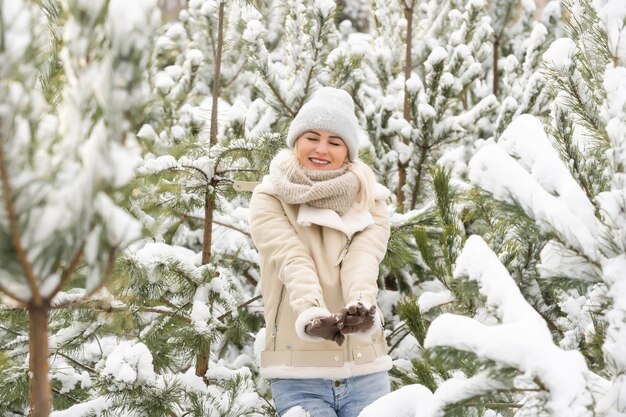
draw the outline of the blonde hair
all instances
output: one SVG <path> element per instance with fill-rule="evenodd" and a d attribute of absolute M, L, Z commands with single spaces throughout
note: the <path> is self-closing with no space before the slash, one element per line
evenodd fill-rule
<path fill-rule="evenodd" d="M 355 201 L 360 208 L 368 210 L 374 206 L 375 202 L 374 187 L 377 182 L 376 176 L 371 168 L 363 162 L 359 160 L 349 163 L 348 170 L 356 176 L 360 184 L 360 188 Z"/>

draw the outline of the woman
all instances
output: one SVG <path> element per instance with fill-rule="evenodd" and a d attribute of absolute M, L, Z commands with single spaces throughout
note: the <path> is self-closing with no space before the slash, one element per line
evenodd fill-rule
<path fill-rule="evenodd" d="M 281 417 L 292 407 L 300 406 L 314 417 L 357 417 L 363 408 L 389 391 L 388 371 L 392 366 L 384 336 L 381 318 L 376 309 L 378 267 L 386 251 L 389 234 L 389 220 L 385 201 L 389 195 L 388 189 L 378 184 L 370 168 L 358 160 L 358 124 L 351 95 L 342 90 L 324 86 L 300 110 L 290 125 L 287 138 L 288 149 L 279 152 L 270 165 L 270 172 L 255 189 L 250 204 L 250 230 L 260 257 L 262 292 L 265 305 L 266 337 L 261 357 L 261 375 L 269 379 L 276 409 Z"/>

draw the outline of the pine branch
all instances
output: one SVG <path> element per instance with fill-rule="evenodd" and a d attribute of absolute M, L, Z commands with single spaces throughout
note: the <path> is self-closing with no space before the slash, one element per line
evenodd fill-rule
<path fill-rule="evenodd" d="M 241 233 L 246 236 L 251 237 L 250 233 L 242 229 L 238 228 L 234 226 L 214 219 L 213 223 L 223 227 L 225 227 Z M 179 216 L 185 219 L 190 220 L 201 222 L 204 222 L 204 217 L 195 216 L 182 213 L 178 213 Z"/>
<path fill-rule="evenodd" d="M 155 307 L 138 307 L 131 312 L 136 313 L 155 313 L 179 319 L 187 323 L 192 324 L 191 318 L 178 314 L 178 311 L 170 311 Z M 111 305 L 107 305 L 109 306 L 99 307 L 88 306 L 84 308 L 92 308 L 96 310 L 108 313 L 119 312 L 128 312 L 128 306 L 123 306 L 115 307 Z"/>
<path fill-rule="evenodd" d="M 88 366 L 78 361 L 70 356 L 66 354 L 65 354 L 58 349 L 55 353 L 55 355 L 61 356 L 75 365 L 87 371 L 92 375 L 97 375 L 98 373 L 96 369 Z"/>
<path fill-rule="evenodd" d="M 411 332 L 410 331 L 406 331 L 405 333 L 401 335 L 401 336 L 394 344 L 390 346 L 389 353 L 390 353 L 395 350 L 404 339 L 407 336 L 411 334 Z"/>
<path fill-rule="evenodd" d="M 82 259 L 84 251 L 84 241 L 80 248 L 75 255 L 67 268 L 64 269 L 59 282 L 52 292 L 47 296 L 46 301 L 49 303 L 54 296 L 66 285 L 72 275 L 76 270 Z"/>
<path fill-rule="evenodd" d="M 9 225 L 11 240 L 17 256 L 18 261 L 26 278 L 31 291 L 32 297 L 32 305 L 37 306 L 41 306 L 43 302 L 36 279 L 26 252 L 21 243 L 21 237 L 13 200 L 13 191 L 9 183 L 9 177 L 4 148 L 4 140 L 0 140 L 0 180 L 2 183 L 2 188 Z M 3 289 L 5 293 L 18 302 L 22 304 L 31 304 L 28 302 Z M 3 126 L 2 122 L 0 119 L 0 130 Z"/>
<path fill-rule="evenodd" d="M 100 277 L 99 283 L 91 290 L 82 295 L 79 299 L 58 304 L 49 307 L 53 310 L 63 309 L 76 306 L 81 304 L 90 299 L 92 296 L 103 288 L 105 284 L 107 279 L 111 274 L 113 270 L 115 263 L 115 254 L 117 250 L 117 247 L 110 247 L 108 254 L 109 259 L 105 270 Z"/>
<path fill-rule="evenodd" d="M 523 408 L 523 404 L 516 403 L 494 402 L 486 402 L 482 403 L 476 402 L 469 402 L 462 405 L 473 407 L 490 408 L 500 409 L 513 408 Z"/>
<path fill-rule="evenodd" d="M 16 294 L 9 290 L 0 282 L 0 292 L 4 293 L 10 298 L 16 302 L 20 306 L 24 308 L 26 308 L 27 304 L 26 302 L 16 295 Z"/>
<path fill-rule="evenodd" d="M 262 296 L 258 295 L 237 306 L 238 309 L 246 306 L 252 303 L 257 300 L 262 298 Z M 222 321 L 226 318 L 231 314 L 231 311 L 229 311 L 216 318 L 221 321 Z"/>
<path fill-rule="evenodd" d="M 266 81 L 266 85 L 270 88 L 270 90 L 274 96 L 279 102 L 282 107 L 287 111 L 289 117 L 295 117 L 296 111 L 292 110 L 289 105 L 285 102 L 280 93 L 279 89 L 271 80 L 269 69 L 260 66 L 259 70 L 261 74 Z"/>
<path fill-rule="evenodd" d="M 23 337 L 27 335 L 15 331 L 6 327 L 0 325 L 0 330 L 2 330 L 8 333 L 10 333 L 16 336 Z"/>

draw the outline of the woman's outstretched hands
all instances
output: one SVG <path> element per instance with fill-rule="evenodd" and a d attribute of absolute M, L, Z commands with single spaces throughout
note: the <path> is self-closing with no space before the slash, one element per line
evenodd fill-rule
<path fill-rule="evenodd" d="M 344 316 L 340 313 L 336 313 L 325 317 L 317 317 L 308 322 L 305 328 L 305 332 L 310 335 L 320 337 L 327 340 L 335 341 L 340 347 L 345 340 L 345 336 L 340 331 L 338 323 L 343 323 Z"/>
<path fill-rule="evenodd" d="M 376 306 L 372 306 L 368 309 L 361 302 L 342 309 L 337 313 L 324 317 L 317 317 L 308 322 L 305 328 L 305 332 L 312 336 L 320 337 L 324 339 L 334 341 L 340 346 L 345 342 L 345 334 L 364 332 L 372 328 L 375 322 L 375 318 Z"/>
<path fill-rule="evenodd" d="M 352 305 L 346 308 L 342 309 L 342 313 L 345 309 L 346 313 L 344 324 L 340 330 L 343 335 L 351 333 L 365 332 L 372 328 L 375 322 L 376 305 L 373 305 L 368 309 L 360 302 L 355 305 Z"/>

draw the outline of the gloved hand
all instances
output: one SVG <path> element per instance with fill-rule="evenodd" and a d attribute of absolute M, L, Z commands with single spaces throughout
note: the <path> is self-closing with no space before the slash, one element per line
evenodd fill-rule
<path fill-rule="evenodd" d="M 341 313 L 336 313 L 326 317 L 318 317 L 311 320 L 305 327 L 305 332 L 310 335 L 320 337 L 327 340 L 335 341 L 340 347 L 345 340 L 345 336 L 340 331 L 337 323 L 343 323 L 345 315 Z"/>
<path fill-rule="evenodd" d="M 346 318 L 344 320 L 344 326 L 339 330 L 343 335 L 351 333 L 364 332 L 368 331 L 374 326 L 375 320 L 376 306 L 372 305 L 368 310 L 360 301 L 356 305 L 352 305 L 347 308 L 342 310 L 347 310 Z"/>

